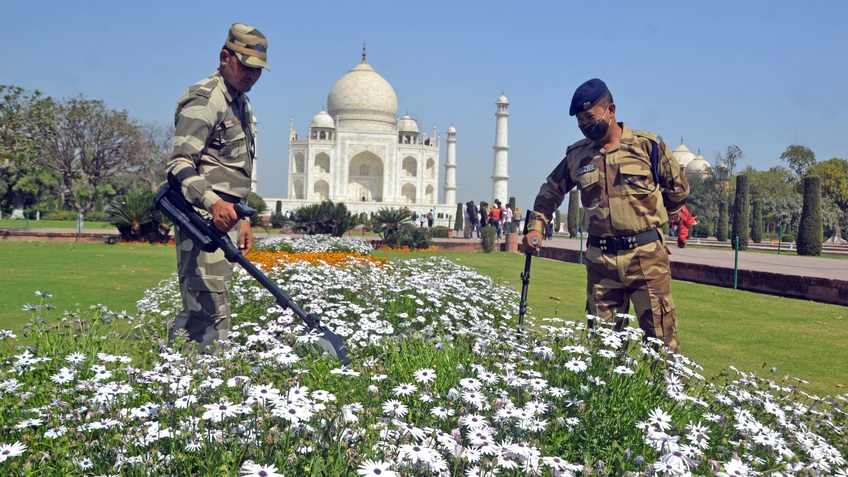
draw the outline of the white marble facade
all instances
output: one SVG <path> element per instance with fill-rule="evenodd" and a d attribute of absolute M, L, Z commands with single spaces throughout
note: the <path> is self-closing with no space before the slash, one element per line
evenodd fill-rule
<path fill-rule="evenodd" d="M 367 63 L 364 51 L 362 61 L 334 84 L 327 98 L 327 108 L 314 116 L 305 137 L 299 137 L 291 120 L 289 137 L 288 198 L 265 198 L 269 210 L 274 211 L 279 200 L 284 211 L 327 199 L 343 203 L 354 213 L 371 213 L 381 208 L 406 207 L 421 214 L 433 209 L 440 215 L 437 225 L 453 226 L 452 217 L 456 214 L 455 153 L 456 130 L 452 127 L 447 131 L 449 144 L 445 161 L 446 179 L 443 189 L 450 202 L 439 204 L 440 156 L 440 140 L 434 127 L 431 135 L 419 130 L 418 125 L 408 114 L 397 119 L 397 97 L 391 85 Z"/>

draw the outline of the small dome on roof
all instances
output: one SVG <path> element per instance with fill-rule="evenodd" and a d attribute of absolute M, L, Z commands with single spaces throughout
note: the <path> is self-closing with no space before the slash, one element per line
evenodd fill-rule
<path fill-rule="evenodd" d="M 311 127 L 328 128 L 335 128 L 335 124 L 333 119 L 327 112 L 323 110 L 314 116 L 311 123 Z"/>
<path fill-rule="evenodd" d="M 688 175 L 706 175 L 708 172 L 711 166 L 708 161 L 699 154 L 693 159 L 685 166 L 685 173 Z"/>
<path fill-rule="evenodd" d="M 452 125 L 447 129 L 447 133 L 456 133 L 456 130 L 454 126 Z"/>
<path fill-rule="evenodd" d="M 695 155 L 683 144 L 683 141 L 681 137 L 681 142 L 679 146 L 672 151 L 672 154 L 678 162 L 680 166 L 685 168 L 691 161 L 695 159 Z"/>
<path fill-rule="evenodd" d="M 497 104 L 504 104 L 508 105 L 509 103 L 506 97 L 502 94 L 498 99 L 496 103 Z"/>
<path fill-rule="evenodd" d="M 416 121 L 407 114 L 403 117 L 398 120 L 398 132 L 411 132 L 418 133 L 419 131 L 418 126 Z"/>

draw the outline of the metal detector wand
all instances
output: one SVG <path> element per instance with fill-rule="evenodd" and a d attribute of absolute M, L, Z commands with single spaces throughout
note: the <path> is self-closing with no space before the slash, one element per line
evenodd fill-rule
<path fill-rule="evenodd" d="M 524 270 L 521 274 L 522 286 L 519 308 L 519 319 L 518 332 L 520 338 L 523 328 L 523 322 L 527 307 L 527 298 L 530 275 L 531 260 L 534 253 L 529 251 L 525 250 L 525 265 Z M 540 243 L 536 236 L 530 238 L 530 243 L 535 247 Z"/>

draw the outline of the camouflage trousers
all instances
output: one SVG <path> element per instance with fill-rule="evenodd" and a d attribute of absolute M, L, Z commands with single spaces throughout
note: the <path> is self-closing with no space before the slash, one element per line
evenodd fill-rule
<path fill-rule="evenodd" d="M 663 239 L 630 250 L 604 254 L 598 247 L 588 247 L 585 257 L 587 272 L 587 312 L 600 318 L 608 325 L 620 328 L 625 324 L 615 320 L 616 313 L 628 313 L 631 301 L 641 329 L 645 332 L 646 336 L 662 340 L 669 349 L 676 353 L 680 352 L 679 342 L 677 334 L 677 320 L 674 302 L 671 296 L 671 277 L 668 253 Z"/>
<path fill-rule="evenodd" d="M 215 343 L 226 339 L 230 325 L 230 300 L 228 288 L 232 277 L 232 264 L 227 261 L 222 251 L 218 250 L 212 253 L 202 252 L 176 225 L 175 230 L 179 284 L 184 309 L 178 313 L 169 332 L 169 339 L 173 340 L 177 330 L 182 329 L 186 331 L 190 340 L 197 342 L 198 352 L 213 354 L 216 348 Z M 233 243 L 237 243 L 239 232 L 239 224 L 228 233 Z"/>

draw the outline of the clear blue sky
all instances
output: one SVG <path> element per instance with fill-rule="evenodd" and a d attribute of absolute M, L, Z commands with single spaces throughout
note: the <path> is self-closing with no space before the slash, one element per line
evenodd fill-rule
<path fill-rule="evenodd" d="M 367 42 L 368 62 L 393 86 L 398 96 L 399 116 L 407 112 L 429 133 L 435 125 L 444 145 L 445 131 L 452 123 L 457 129 L 457 201 L 490 200 L 496 101 L 502 91 L 510 101 L 509 136 L 509 191 L 523 208 L 530 206 L 540 184 L 562 157 L 567 146 L 582 137 L 567 109 L 574 89 L 587 78 L 600 77 L 608 83 L 618 106 L 617 117 L 632 127 L 660 133 L 673 149 L 681 141 L 711 162 L 730 145 L 738 145 L 745 154 L 737 169 L 750 165 L 762 170 L 781 164 L 779 156 L 791 143 L 811 147 L 818 160 L 848 156 L 843 133 L 848 125 L 848 96 L 846 92 L 848 2 L 842 1 L 625 1 L 583 2 L 453 1 L 409 2 L 387 1 L 206 1 L 48 1 L 6 2 L 0 21 L 4 35 L 0 81 L 64 99 L 79 95 L 104 100 L 110 108 L 125 109 L 141 121 L 171 123 L 176 99 L 191 84 L 213 72 L 230 23 L 243 22 L 261 29 L 269 39 L 269 66 L 250 96 L 259 122 L 259 193 L 266 197 L 285 197 L 289 117 L 302 137 L 335 82 L 359 62 L 363 42 Z"/>

